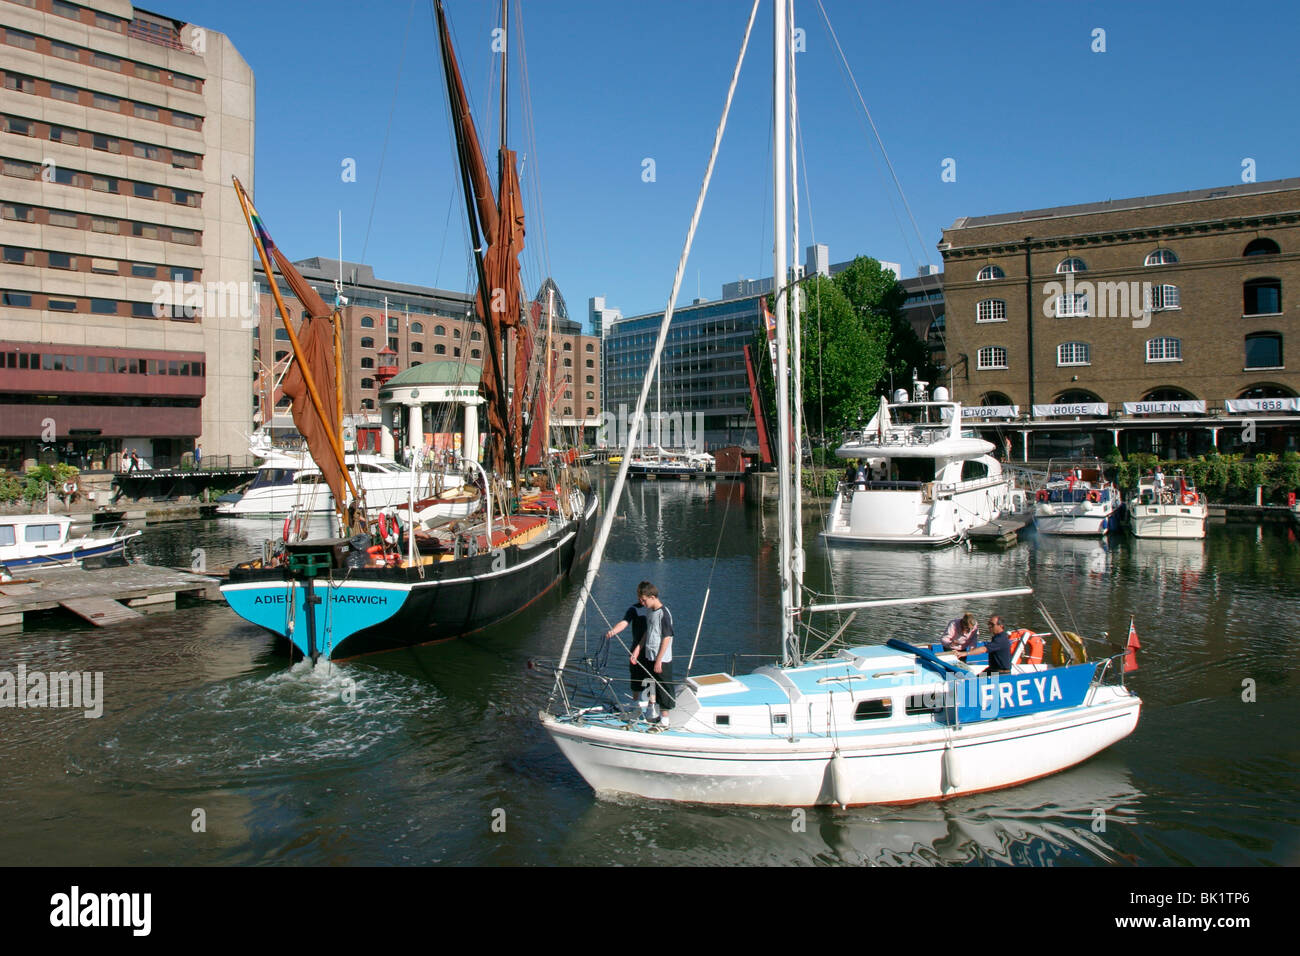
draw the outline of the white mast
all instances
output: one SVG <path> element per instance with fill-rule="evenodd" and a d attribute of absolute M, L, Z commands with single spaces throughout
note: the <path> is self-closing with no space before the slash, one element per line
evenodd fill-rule
<path fill-rule="evenodd" d="M 801 321 L 800 309 L 801 289 L 798 272 L 799 239 L 798 152 L 798 123 L 794 38 L 794 0 L 788 0 L 788 64 L 790 100 L 789 105 L 790 127 L 789 131 L 792 216 L 792 243 L 794 280 L 791 288 L 792 364 L 793 406 L 795 410 L 792 491 L 792 567 L 794 608 L 798 608 L 802 603 L 802 590 L 805 560 L 802 529 L 802 445 L 803 435 L 802 392 Z"/>
<path fill-rule="evenodd" d="M 779 512 L 779 555 L 778 564 L 780 579 L 782 665 L 789 666 L 798 661 L 793 628 L 793 584 L 791 575 L 790 448 L 788 341 L 786 292 L 787 274 L 787 243 L 786 116 L 786 0 L 774 0 L 774 103 L 773 108 L 774 232 L 774 283 L 777 343 L 776 396 L 777 405 Z"/>

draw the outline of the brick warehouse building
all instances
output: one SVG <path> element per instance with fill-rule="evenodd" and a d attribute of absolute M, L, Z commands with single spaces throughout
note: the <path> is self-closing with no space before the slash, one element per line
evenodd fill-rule
<path fill-rule="evenodd" d="M 0 468 L 20 468 L 32 459 L 66 461 L 84 468 L 111 467 L 128 444 L 157 465 L 174 463 L 201 438 L 208 456 L 245 453 L 252 398 L 248 380 L 250 345 L 245 318 L 252 304 L 252 271 L 246 227 L 230 181 L 236 174 L 252 189 L 254 100 L 253 73 L 226 36 L 134 7 L 124 0 L 0 0 L 0 247 Z M 159 286 L 184 289 L 190 305 L 160 301 Z M 215 305 L 208 289 L 222 289 L 222 301 Z"/>
<path fill-rule="evenodd" d="M 336 278 L 342 273 L 345 304 L 342 308 L 345 332 L 344 407 L 357 424 L 378 426 L 380 419 L 379 393 L 385 381 L 400 372 L 427 362 L 451 362 L 480 367 L 487 353 L 484 325 L 474 317 L 472 295 L 376 278 L 372 266 L 344 261 L 341 271 L 338 260 L 316 257 L 293 263 L 327 304 L 334 303 Z M 565 301 L 552 279 L 545 279 L 533 300 L 539 304 L 539 330 L 544 332 L 548 293 L 554 291 L 552 327 L 554 389 L 551 422 L 555 427 L 576 430 L 588 441 L 593 440 L 600 413 L 600 339 L 582 333 L 582 324 L 569 318 Z M 254 420 L 260 425 L 268 400 L 277 408 L 276 424 L 287 423 L 288 399 L 273 389 L 291 354 L 290 343 L 261 268 L 255 270 L 260 289 L 260 321 L 253 333 Z M 296 321 L 304 312 L 283 279 L 276 278 L 287 308 Z"/>
<path fill-rule="evenodd" d="M 1124 452 L 1149 451 L 1172 457 L 1202 454 L 1214 446 L 1224 452 L 1296 450 L 1300 436 L 1300 322 L 1300 178 L 1015 213 L 958 219 L 943 235 L 945 318 L 951 384 L 973 418 L 1013 437 L 1017 458 L 1103 454 L 1114 444 Z M 1256 443 L 1245 445 L 1246 420 L 1256 423 Z"/>

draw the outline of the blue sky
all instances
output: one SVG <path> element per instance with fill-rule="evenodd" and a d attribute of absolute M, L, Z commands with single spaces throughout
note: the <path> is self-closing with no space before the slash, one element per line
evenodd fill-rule
<path fill-rule="evenodd" d="M 860 0 L 822 0 L 888 150 L 921 234 L 912 229 L 846 81 L 816 0 L 800 0 L 796 8 L 807 48 L 797 59 L 807 182 L 800 243 L 827 242 L 834 262 L 862 253 L 901 263 L 910 276 L 919 262 L 939 263 L 940 231 L 959 217 L 1241 183 L 1243 162 L 1251 158 L 1259 181 L 1299 175 L 1300 5 L 1289 2 L 1009 2 L 1005 0 L 867 3 Z M 664 308 L 748 10 L 747 0 L 525 0 L 523 14 L 531 109 L 516 94 L 511 109 L 512 144 L 523 156 L 528 209 L 525 280 L 530 291 L 552 273 L 576 318 L 585 320 L 587 297 L 601 295 L 627 315 Z M 293 258 L 336 254 L 338 211 L 342 210 L 345 259 L 368 261 L 381 278 L 468 291 L 471 272 L 429 0 L 278 2 L 229 0 L 158 0 L 168 14 L 226 33 L 255 71 L 257 83 L 256 203 L 278 243 Z M 719 297 L 721 282 L 770 275 L 770 7 L 763 3 L 680 300 Z M 490 78 L 499 67 L 490 47 L 498 3 L 447 0 L 462 69 L 489 149 L 497 139 Z M 356 160 L 357 182 L 342 181 L 344 160 Z M 956 182 L 941 180 L 946 159 L 955 160 Z M 654 160 L 654 182 L 643 181 L 644 160 Z M 1104 30 L 1105 52 L 1093 52 L 1096 29 Z"/>

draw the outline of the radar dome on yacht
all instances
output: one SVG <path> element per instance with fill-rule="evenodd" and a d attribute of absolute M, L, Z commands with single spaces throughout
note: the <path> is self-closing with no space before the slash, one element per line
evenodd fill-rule
<path fill-rule="evenodd" d="M 893 398 L 893 403 L 904 403 L 908 401 L 908 394 L 906 389 L 900 388 L 895 391 Z"/>
<path fill-rule="evenodd" d="M 949 395 L 948 390 L 944 387 L 940 386 L 935 389 L 933 395 L 935 401 L 940 402 L 944 402 L 949 401 Z"/>

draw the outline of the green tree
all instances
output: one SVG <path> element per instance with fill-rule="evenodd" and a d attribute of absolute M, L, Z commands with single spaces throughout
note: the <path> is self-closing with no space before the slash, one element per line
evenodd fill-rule
<path fill-rule="evenodd" d="M 903 312 L 906 294 L 894 273 L 883 268 L 877 260 L 867 257 L 857 257 L 849 266 L 834 277 L 833 281 L 845 295 L 862 321 L 883 337 L 886 349 L 883 368 L 872 389 L 875 395 L 890 393 L 890 387 L 909 389 L 913 373 L 923 381 L 934 382 L 936 370 L 930 362 L 928 346 L 915 332 Z"/>

